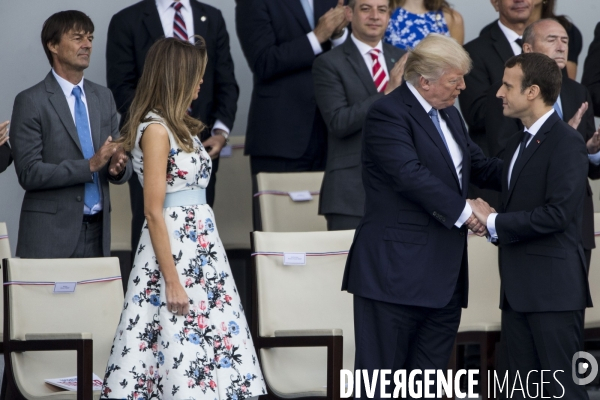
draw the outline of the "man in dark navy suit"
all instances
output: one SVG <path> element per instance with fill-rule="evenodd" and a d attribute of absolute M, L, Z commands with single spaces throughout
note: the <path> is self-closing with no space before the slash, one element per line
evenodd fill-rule
<path fill-rule="evenodd" d="M 355 368 L 369 371 L 387 369 L 393 370 L 446 369 L 460 320 L 461 308 L 467 305 L 468 280 L 467 261 L 467 227 L 480 235 L 486 234 L 485 226 L 477 222 L 466 199 L 469 182 L 499 190 L 502 161 L 486 158 L 480 148 L 472 142 L 457 110 L 453 105 L 460 91 L 465 88 L 464 77 L 471 65 L 468 53 L 451 38 L 433 34 L 423 40 L 409 55 L 405 67 L 405 84 L 371 105 L 363 130 L 363 183 L 366 195 L 365 214 L 357 229 L 344 274 L 343 289 L 354 294 L 354 304 L 356 349 Z M 376 398 L 381 393 L 377 387 Z"/>

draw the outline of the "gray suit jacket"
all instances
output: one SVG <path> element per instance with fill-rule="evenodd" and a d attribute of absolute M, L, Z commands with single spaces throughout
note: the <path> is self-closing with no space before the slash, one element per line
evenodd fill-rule
<path fill-rule="evenodd" d="M 77 244 L 82 223 L 84 204 L 84 184 L 92 181 L 88 160 L 84 159 L 75 125 L 67 101 L 61 88 L 51 71 L 43 81 L 16 96 L 11 121 L 11 143 L 16 170 L 20 184 L 26 191 L 22 205 L 16 255 L 23 258 L 66 258 L 71 256 Z M 111 92 L 106 88 L 86 80 L 84 84 L 93 144 L 96 152 L 110 135 L 115 139 L 119 136 L 116 107 Z M 112 179 L 108 172 L 108 164 L 99 173 L 103 197 L 103 251 L 105 256 L 110 255 L 110 203 L 108 181 L 119 184 L 126 182 L 131 175 L 133 169 L 130 161 L 123 175 L 119 180 Z"/>
<path fill-rule="evenodd" d="M 363 217 L 365 197 L 361 176 L 361 140 L 363 123 L 370 105 L 385 94 L 377 92 L 368 67 L 353 40 L 349 38 L 344 44 L 318 57 L 314 63 L 312 72 L 315 86 L 315 99 L 328 128 L 328 153 L 325 173 L 320 196 L 319 214 L 340 214 Z M 395 62 L 401 58 L 405 51 L 384 43 L 383 51 L 388 71 L 392 69 Z"/>

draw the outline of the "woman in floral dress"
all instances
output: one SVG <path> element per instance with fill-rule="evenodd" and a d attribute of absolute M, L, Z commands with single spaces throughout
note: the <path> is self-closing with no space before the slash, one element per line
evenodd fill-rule
<path fill-rule="evenodd" d="M 157 41 L 149 51 L 121 141 L 125 150 L 131 151 L 133 165 L 143 187 L 146 219 L 137 250 L 119 325 L 116 332 L 105 375 L 101 398 L 137 400 L 164 399 L 219 399 L 240 400 L 265 393 L 265 386 L 249 330 L 225 251 L 219 237 L 212 209 L 205 202 L 205 190 L 211 174 L 211 159 L 198 138 L 204 124 L 187 115 L 187 108 L 198 95 L 206 63 L 206 49 L 200 37 L 195 45 L 172 38 Z"/>

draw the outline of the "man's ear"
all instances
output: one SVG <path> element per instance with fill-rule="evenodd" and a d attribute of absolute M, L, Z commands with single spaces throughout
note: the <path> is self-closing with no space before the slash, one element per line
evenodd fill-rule
<path fill-rule="evenodd" d="M 422 76 L 420 76 L 419 79 L 419 83 L 422 89 L 425 90 L 429 90 L 430 88 L 430 81 Z"/>
<path fill-rule="evenodd" d="M 523 48 L 523 53 L 532 53 L 534 52 L 531 45 L 528 43 L 523 43 L 522 50 Z"/>
<path fill-rule="evenodd" d="M 541 91 L 539 87 L 540 86 L 533 84 L 535 85 L 532 85 L 526 89 L 527 93 L 527 98 L 529 101 L 533 101 L 534 100 L 539 96 L 541 95 Z"/>

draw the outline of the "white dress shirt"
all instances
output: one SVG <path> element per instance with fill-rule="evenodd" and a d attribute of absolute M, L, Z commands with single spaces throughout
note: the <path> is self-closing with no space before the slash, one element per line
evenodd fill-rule
<path fill-rule="evenodd" d="M 439 112 L 438 114 L 440 126 L 448 147 L 449 152 L 454 165 L 459 182 L 460 187 L 462 188 L 462 174 L 463 154 L 462 150 L 455 140 L 448 127 L 446 122 Z M 422 106 L 426 113 L 429 113 L 433 107 L 429 104 L 411 83 L 407 81 L 407 86 Z M 472 214 L 472 209 L 469 204 L 465 200 L 465 207 L 459 218 L 454 225 L 460 228 L 464 223 Z"/>
<path fill-rule="evenodd" d="M 308 38 L 313 50 L 314 54 L 318 55 L 323 52 L 323 50 L 319 41 L 313 31 L 312 31 L 307 34 Z M 348 35 L 348 30 L 344 28 L 344 31 L 341 37 L 336 39 L 331 39 L 332 47 L 336 47 L 344 43 Z M 308 0 L 310 6 L 314 13 L 314 0 Z M 318 19 L 314 21 L 316 27 L 318 23 Z M 301 1 L 299 0 L 283 0 L 286 1 Z"/>
<path fill-rule="evenodd" d="M 72 92 L 75 86 L 78 86 L 81 90 L 81 98 L 86 110 L 88 121 L 88 125 L 90 129 L 90 139 L 93 144 L 93 139 L 91 136 L 91 124 L 89 118 L 89 111 L 88 107 L 83 83 L 84 83 L 83 77 L 77 85 L 71 83 L 60 76 L 52 68 L 52 72 L 63 92 L 66 98 L 74 123 L 76 126 L 75 111 L 75 105 L 76 99 Z M 84 214 L 95 214 L 103 209 L 103 202 L 102 189 L 101 185 L 98 185 L 100 194 L 99 202 L 93 206 L 91 210 L 84 203 Z"/>
<path fill-rule="evenodd" d="M 380 50 L 378 58 L 379 63 L 382 67 L 389 81 L 389 73 L 387 67 L 386 62 L 383 51 L 382 41 L 380 40 L 378 44 L 374 47 L 371 46 L 359 40 L 351 33 L 350 37 L 357 47 L 363 58 L 367 66 L 372 77 L 373 77 L 373 66 L 374 62 L 372 57 L 370 53 L 371 50 L 376 49 Z"/>
<path fill-rule="evenodd" d="M 523 132 L 528 131 L 531 135 L 524 147 L 528 147 L 531 142 L 542 126 L 552 114 L 556 111 L 552 108 L 535 122 L 530 128 L 525 127 Z M 499 239 L 497 233 L 495 226 L 495 221 L 498 214 L 496 213 L 491 213 L 488 217 L 486 223 L 491 240 Z M 520 150 L 521 143 L 515 151 L 511 160 L 508 173 L 508 184 L 511 185 L 511 181 L 512 171 Z"/>
<path fill-rule="evenodd" d="M 522 48 L 516 43 L 516 39 L 522 39 L 522 36 L 518 34 L 509 28 L 504 25 L 498 19 L 498 24 L 500 28 L 504 34 L 512 48 L 514 55 L 520 55 L 522 52 Z"/>
<path fill-rule="evenodd" d="M 173 0 L 155 0 L 157 9 L 159 14 L 165 37 L 173 37 L 173 28 L 175 13 L 175 8 L 171 6 L 174 2 Z M 190 42 L 194 44 L 194 26 L 193 17 L 190 0 L 178 0 L 182 5 L 180 11 L 186 26 L 186 31 Z M 230 133 L 230 129 L 220 120 L 216 120 L 211 131 L 212 136 L 215 134 L 215 130 L 220 129 L 224 131 L 228 134 Z"/>

